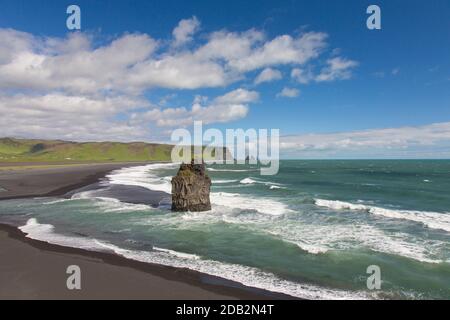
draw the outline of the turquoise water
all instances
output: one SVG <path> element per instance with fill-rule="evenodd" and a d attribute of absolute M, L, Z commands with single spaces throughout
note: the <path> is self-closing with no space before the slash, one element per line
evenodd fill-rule
<path fill-rule="evenodd" d="M 450 299 L 450 161 L 377 160 L 351 161 L 281 161 L 280 172 L 274 176 L 261 176 L 257 167 L 252 165 L 211 165 L 208 172 L 213 181 L 211 198 L 214 209 L 205 213 L 170 213 L 167 198 L 157 209 L 141 204 L 124 203 L 112 198 L 99 197 L 96 191 L 81 191 L 69 199 L 47 198 L 0 201 L 0 220 L 21 225 L 30 237 L 61 244 L 97 250 L 110 250 L 132 259 L 189 268 L 231 279 L 249 285 L 307 298 Z M 176 166 L 168 164 L 122 169 L 111 174 L 102 184 L 104 188 L 115 185 L 138 186 L 153 190 L 170 191 L 170 177 L 176 173 Z M 381 290 L 368 290 L 366 268 L 372 264 L 381 267 Z"/>

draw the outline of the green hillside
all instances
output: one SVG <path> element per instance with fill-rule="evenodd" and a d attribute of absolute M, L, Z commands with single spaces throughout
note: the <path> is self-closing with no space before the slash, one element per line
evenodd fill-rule
<path fill-rule="evenodd" d="M 164 161 L 169 161 L 173 145 L 159 144 L 136 142 L 129 143 L 109 142 L 89 142 L 81 143 L 57 140 L 42 140 L 28 139 L 0 138 L 0 162 L 52 162 L 61 161 L 65 162 L 90 161 L 95 161 L 99 162 L 106 161 L 147 161 L 151 160 Z"/>
<path fill-rule="evenodd" d="M 56 140 L 22 139 L 10 138 L 0 138 L 0 162 L 86 162 L 140 161 L 170 161 L 173 145 L 138 142 L 125 143 L 115 142 L 75 142 Z M 231 157 L 227 149 L 224 147 L 224 157 Z"/>

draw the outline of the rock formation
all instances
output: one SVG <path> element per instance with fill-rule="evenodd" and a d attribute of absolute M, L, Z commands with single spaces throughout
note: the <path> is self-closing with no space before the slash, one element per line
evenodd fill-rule
<path fill-rule="evenodd" d="M 206 173 L 205 164 L 195 164 L 193 161 L 189 164 L 181 164 L 180 168 L 176 176 L 172 178 L 172 211 L 206 211 L 211 210 L 210 197 L 209 199 L 210 193 L 211 180 Z"/>

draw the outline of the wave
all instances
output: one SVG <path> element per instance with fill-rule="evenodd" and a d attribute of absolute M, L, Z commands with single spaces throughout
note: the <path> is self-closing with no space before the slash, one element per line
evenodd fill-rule
<path fill-rule="evenodd" d="M 405 233 L 397 232 L 391 235 L 373 226 L 358 223 L 350 224 L 311 225 L 309 224 L 300 223 L 291 225 L 279 225 L 273 224 L 267 227 L 265 231 L 282 241 L 297 245 L 299 248 L 311 254 L 321 254 L 330 251 L 345 251 L 364 250 L 369 249 L 377 252 L 400 256 L 422 262 L 436 264 L 445 263 L 449 263 L 450 261 L 441 254 L 445 251 L 447 243 L 443 241 L 433 240 L 427 240 L 423 241 Z"/>
<path fill-rule="evenodd" d="M 66 199 L 66 201 L 71 200 L 87 199 L 96 201 L 96 205 L 104 212 L 120 212 L 143 211 L 152 210 L 153 208 L 151 206 L 143 204 L 135 204 L 123 202 L 115 198 L 106 197 L 98 196 L 96 194 L 97 190 L 92 190 L 88 191 L 85 191 L 74 194 L 70 199 Z"/>
<path fill-rule="evenodd" d="M 280 215 L 292 212 L 287 205 L 281 202 L 277 201 L 273 199 L 252 197 L 234 193 L 220 192 L 215 193 L 211 193 L 210 196 L 212 204 L 217 206 L 226 207 L 233 209 L 248 210 L 256 211 L 260 213 L 272 215 Z"/>
<path fill-rule="evenodd" d="M 68 236 L 59 234 L 54 232 L 54 226 L 50 224 L 41 224 L 34 218 L 30 218 L 24 226 L 19 227 L 20 230 L 27 234 L 27 237 L 33 239 L 42 241 L 58 245 L 83 249 L 88 250 L 92 250 L 103 251 L 103 247 L 96 245 L 93 239 L 77 236 Z"/>
<path fill-rule="evenodd" d="M 240 183 L 243 184 L 253 184 L 258 182 L 250 178 L 245 178 L 241 180 Z"/>
<path fill-rule="evenodd" d="M 211 168 L 207 168 L 208 171 L 215 172 L 253 172 L 259 170 L 257 169 L 221 169 Z"/>
<path fill-rule="evenodd" d="M 314 254 L 319 254 L 328 252 L 330 249 L 323 246 L 314 245 L 303 239 L 301 240 L 299 239 L 295 241 L 294 240 L 290 240 L 283 238 L 283 235 L 278 232 L 272 231 L 266 231 L 270 234 L 285 242 L 293 244 L 300 248 L 302 250 L 309 253 Z"/>
<path fill-rule="evenodd" d="M 143 166 L 132 167 L 119 169 L 112 172 L 111 174 L 107 175 L 108 182 L 111 184 L 116 184 L 138 186 L 157 191 L 162 191 L 167 193 L 171 193 L 171 184 L 169 179 L 156 176 L 153 172 L 153 170 L 164 169 L 175 169 L 180 165 L 177 163 L 161 163 L 159 164 L 151 164 Z"/>
<path fill-rule="evenodd" d="M 66 202 L 72 200 L 70 199 L 59 199 L 50 201 L 47 202 L 43 202 L 44 205 L 49 205 L 61 203 Z"/>
<path fill-rule="evenodd" d="M 270 189 L 278 189 L 285 188 L 281 186 L 283 185 L 278 183 L 267 181 L 258 180 L 255 178 L 248 177 L 241 180 L 240 179 L 240 183 L 245 185 L 260 184 L 264 185 L 269 186 Z"/>
<path fill-rule="evenodd" d="M 423 211 L 399 210 L 389 209 L 361 204 L 355 204 L 341 201 L 333 200 L 315 199 L 315 205 L 328 208 L 335 210 L 341 210 L 364 211 L 373 214 L 383 216 L 390 218 L 408 220 L 424 224 L 428 227 L 434 229 L 442 230 L 450 232 L 450 214 L 448 213 L 429 212 Z"/>
<path fill-rule="evenodd" d="M 170 254 L 180 258 L 197 260 L 200 259 L 200 256 L 192 254 L 185 253 L 173 250 L 166 249 L 153 246 L 153 250 Z"/>
<path fill-rule="evenodd" d="M 94 251 L 111 252 L 128 259 L 142 262 L 151 263 L 181 268 L 185 268 L 237 282 L 246 286 L 255 287 L 271 291 L 306 299 L 367 299 L 376 298 L 376 295 L 363 291 L 349 291 L 322 287 L 310 284 L 297 283 L 282 279 L 273 274 L 256 268 L 240 265 L 204 259 L 194 255 L 171 250 L 154 247 L 154 251 L 142 251 L 125 249 L 112 244 L 93 238 L 87 238 L 67 236 L 55 233 L 53 225 L 43 224 L 39 224 L 35 218 L 28 220 L 25 226 L 19 227 L 23 232 L 27 233 L 27 237 L 43 241 L 68 247 L 74 247 Z"/>
<path fill-rule="evenodd" d="M 238 181 L 239 180 L 227 179 L 229 180 L 225 179 L 223 180 L 213 180 L 212 183 L 215 184 L 220 184 L 233 183 Z"/>

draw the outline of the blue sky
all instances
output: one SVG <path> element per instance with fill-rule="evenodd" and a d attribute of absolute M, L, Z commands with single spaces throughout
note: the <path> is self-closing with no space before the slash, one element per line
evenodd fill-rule
<path fill-rule="evenodd" d="M 450 1 L 164 1 L 0 1 L 0 26 L 5 44 L 0 45 L 0 79 L 6 79 L 0 87 L 0 111 L 14 111 L 6 118 L 0 135 L 87 140 L 126 140 L 167 141 L 171 130 L 178 127 L 188 127 L 191 120 L 203 120 L 211 128 L 279 128 L 285 141 L 283 154 L 287 157 L 338 158 L 368 157 L 449 158 L 450 152 Z M 82 32 L 67 31 L 65 10 L 70 3 L 81 7 Z M 366 9 L 371 3 L 381 7 L 382 30 L 368 30 Z M 218 52 L 200 50 L 213 42 L 215 34 L 225 48 L 232 48 L 231 37 L 237 42 L 236 51 L 223 58 Z M 250 42 L 249 51 L 240 53 L 241 41 Z M 184 74 L 176 79 L 164 77 L 171 71 Z M 267 77 L 265 82 L 256 81 L 263 71 Z M 112 44 L 121 38 L 123 47 L 115 48 Z M 110 48 L 109 53 L 94 52 L 100 48 Z M 72 44 L 77 55 L 66 52 Z M 120 60 L 121 55 L 129 57 L 125 65 Z M 271 53 L 263 52 L 266 45 L 272 47 Z M 292 56 L 281 58 L 291 48 Z M 137 74 L 132 67 L 147 71 Z M 57 70 L 65 70 L 66 76 L 59 75 Z M 75 57 L 82 57 L 69 68 Z M 174 30 L 179 27 L 178 39 Z M 73 79 L 66 78 L 72 71 Z"/>

